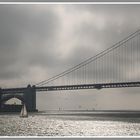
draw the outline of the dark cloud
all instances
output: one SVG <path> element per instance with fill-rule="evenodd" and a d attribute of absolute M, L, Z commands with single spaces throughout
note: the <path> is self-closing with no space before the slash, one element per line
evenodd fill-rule
<path fill-rule="evenodd" d="M 53 46 L 53 41 L 55 37 L 55 35 L 59 26 L 59 20 L 53 11 L 47 10 L 44 12 L 43 10 L 39 12 L 36 11 L 36 8 L 34 8 L 27 6 L 4 5 L 0 5 L 0 17 L 1 21 L 0 28 L 1 31 L 0 36 L 0 46 L 1 50 L 0 53 L 0 57 L 1 59 L 0 64 L 2 68 L 0 75 L 1 78 L 5 76 L 5 78 L 10 78 L 15 75 L 16 76 L 21 75 L 28 73 L 28 67 L 32 67 L 32 65 L 49 65 L 50 61 L 51 53 L 53 52 L 50 52 Z M 14 69 L 14 72 L 12 72 L 12 69 Z M 9 73 L 11 73 L 11 76 L 10 75 Z"/>

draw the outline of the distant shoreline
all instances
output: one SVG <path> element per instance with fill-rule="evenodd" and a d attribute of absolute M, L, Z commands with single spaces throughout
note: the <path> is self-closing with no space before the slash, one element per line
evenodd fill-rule
<path fill-rule="evenodd" d="M 29 112 L 29 115 L 41 115 L 58 116 L 56 115 L 61 116 L 86 116 L 101 117 L 140 117 L 140 111 L 136 110 L 137 111 L 131 110 L 93 110 L 95 111 L 91 110 L 86 111 L 88 110 L 59 110 L 61 111 L 57 110 L 47 110 L 45 111 L 33 112 Z M 21 113 L 19 112 L 0 112 L 0 115 L 18 115 Z"/>
<path fill-rule="evenodd" d="M 59 115 L 59 116 L 61 115 L 66 116 L 70 115 L 75 116 L 73 115 L 78 116 L 88 116 L 103 117 L 140 117 L 140 111 L 124 110 L 126 111 L 122 110 L 96 110 L 92 111 L 82 110 L 78 111 L 80 110 L 66 110 L 60 111 L 52 110 L 48 110 L 46 111 L 40 111 L 36 114 L 40 115 L 38 114 L 43 115 Z"/>
<path fill-rule="evenodd" d="M 140 110 L 45 110 L 43 111 L 38 111 L 41 112 L 140 112 Z"/>

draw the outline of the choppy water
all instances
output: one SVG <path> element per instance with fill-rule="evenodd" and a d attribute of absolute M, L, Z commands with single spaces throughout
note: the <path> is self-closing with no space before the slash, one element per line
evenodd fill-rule
<path fill-rule="evenodd" d="M 17 114 L 13 114 L 11 115 L 0 115 L 0 136 L 140 136 L 140 118 L 132 118 L 126 117 L 128 118 L 114 117 L 98 117 L 86 115 L 80 116 L 82 115 L 56 115 L 36 114 L 29 114 L 29 118 L 20 118 Z"/>

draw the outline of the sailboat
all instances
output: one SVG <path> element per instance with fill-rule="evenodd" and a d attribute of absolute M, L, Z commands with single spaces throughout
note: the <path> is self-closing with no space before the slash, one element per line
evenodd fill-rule
<path fill-rule="evenodd" d="M 20 117 L 28 117 L 28 112 L 27 111 L 26 106 L 27 105 L 23 104 L 20 115 Z"/>

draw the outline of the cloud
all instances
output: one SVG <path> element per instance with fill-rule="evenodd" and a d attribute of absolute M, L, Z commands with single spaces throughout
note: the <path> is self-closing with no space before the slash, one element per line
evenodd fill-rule
<path fill-rule="evenodd" d="M 51 65 L 51 60 L 56 57 L 49 58 L 52 56 L 53 48 L 53 44 L 57 30 L 59 27 L 59 21 L 56 16 L 54 12 L 49 10 L 45 10 L 45 14 L 43 10 L 38 12 L 37 13 L 36 8 L 31 8 L 24 6 L 18 6 L 0 5 L 1 6 L 0 10 L 0 14 L 1 22 L 0 27 L 1 31 L 0 36 L 0 43 L 1 41 L 0 48 L 1 48 L 0 55 L 1 60 L 0 63 L 2 69 L 0 73 L 0 77 L 2 78 L 6 78 L 7 79 L 12 77 L 10 76 L 15 76 L 18 78 L 22 77 L 23 74 L 24 76 L 28 74 L 29 68 L 35 65 L 42 65 L 40 66 L 47 65 L 47 66 Z"/>
<path fill-rule="evenodd" d="M 34 84 L 41 81 L 46 79 L 65 70 L 70 67 L 75 65 L 88 58 L 97 54 L 103 50 L 111 46 L 138 29 L 139 29 L 140 25 L 140 19 L 138 18 L 140 10 L 140 5 L 71 5 L 43 5 L 0 5 L 0 64 L 1 68 L 0 73 L 0 85 L 3 87 L 10 87 L 25 86 L 29 83 Z M 106 62 L 106 70 L 104 75 L 102 75 L 102 79 L 107 78 L 111 71 L 117 70 L 112 64 L 109 68 Z M 85 101 L 84 100 L 84 96 L 79 97 L 79 96 L 74 98 L 81 104 Z M 116 62 L 120 61 L 121 57 L 123 57 L 123 52 L 119 51 L 119 56 L 114 58 Z M 117 78 L 120 74 L 116 71 L 112 78 Z M 131 54 L 131 49 L 127 52 L 128 56 L 128 60 L 124 63 L 129 63 L 129 54 Z M 90 69 L 89 73 L 88 78 L 91 79 L 92 72 Z M 91 98 L 92 93 L 88 91 L 87 97 Z M 55 95 L 51 95 L 49 98 L 56 100 Z M 62 105 L 64 101 L 61 97 L 63 96 L 59 95 Z M 101 96 L 95 99 L 99 100 L 102 101 Z M 138 71 L 135 73 L 135 77 L 139 78 L 137 75 Z M 71 93 L 67 97 L 74 97 Z M 125 66 L 123 62 L 121 67 Z M 134 52 L 138 52 L 137 48 Z M 100 75 L 98 68 L 98 75 Z M 100 65 L 104 65 L 101 62 Z M 107 92 L 111 93 L 111 90 Z M 91 102 L 88 99 L 87 102 Z M 77 76 L 80 77 L 80 74 Z M 90 67 L 94 65 L 88 66 Z"/>

